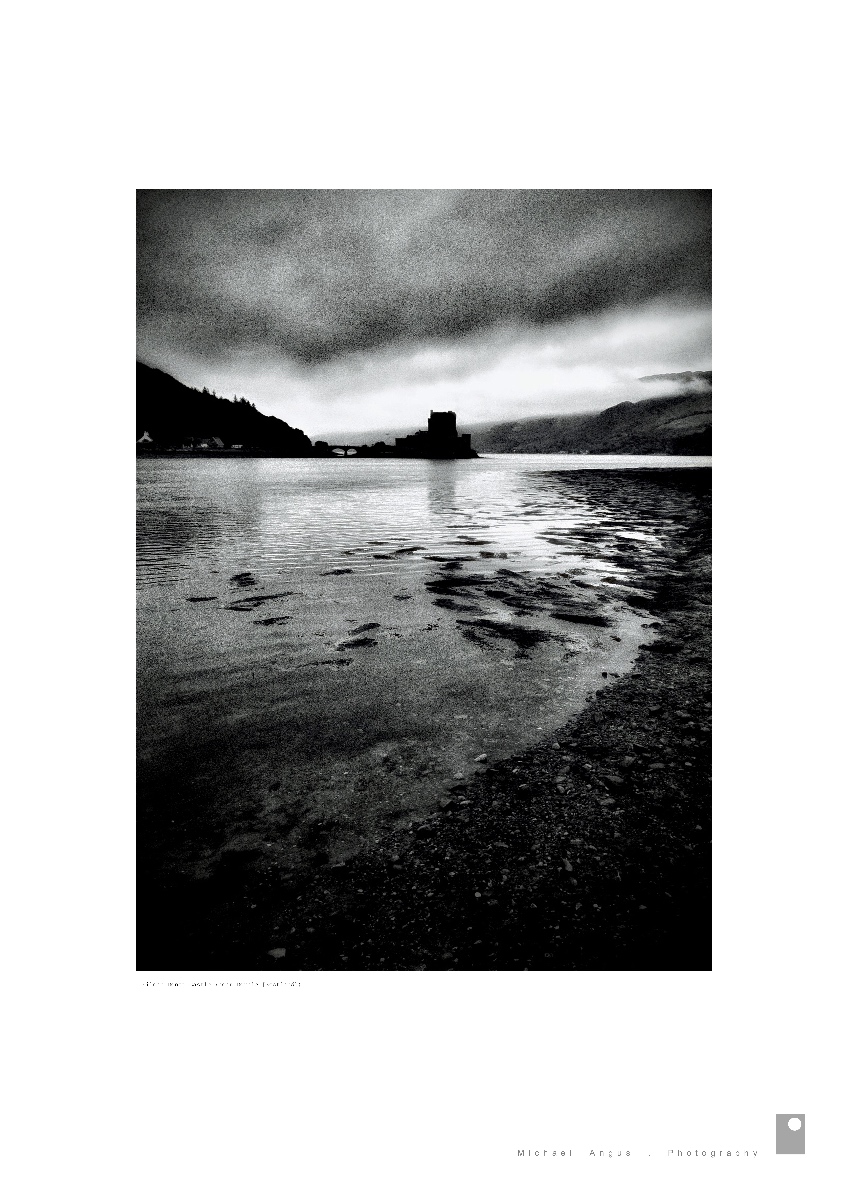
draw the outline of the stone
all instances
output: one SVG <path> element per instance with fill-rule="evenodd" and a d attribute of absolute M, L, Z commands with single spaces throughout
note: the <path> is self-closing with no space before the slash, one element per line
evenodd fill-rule
<path fill-rule="evenodd" d="M 637 759 L 633 756 L 626 756 L 621 759 L 621 764 L 623 768 L 628 769 L 634 765 Z"/>
<path fill-rule="evenodd" d="M 425 824 L 417 827 L 415 831 L 415 836 L 419 838 L 428 838 L 433 836 L 434 832 L 433 828 Z"/>
<path fill-rule="evenodd" d="M 488 761 L 488 756 L 485 752 L 480 754 L 473 759 L 477 763 L 484 763 Z"/>
<path fill-rule="evenodd" d="M 273 958 L 276 959 L 284 958 L 286 955 L 286 948 L 276 948 L 268 951 L 268 955 Z"/>

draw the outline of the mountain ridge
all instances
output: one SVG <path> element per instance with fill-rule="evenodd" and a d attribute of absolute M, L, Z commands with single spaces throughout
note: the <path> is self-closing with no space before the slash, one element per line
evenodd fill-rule
<path fill-rule="evenodd" d="M 522 419 L 510 422 L 501 422 L 477 429 L 471 428 L 476 448 L 482 453 L 553 453 L 710 455 L 712 451 L 711 438 L 711 391 L 634 401 L 626 401 L 598 412 Z"/>

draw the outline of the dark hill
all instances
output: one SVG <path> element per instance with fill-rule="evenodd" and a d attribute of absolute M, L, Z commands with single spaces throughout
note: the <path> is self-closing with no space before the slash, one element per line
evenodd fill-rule
<path fill-rule="evenodd" d="M 255 452 L 285 456 L 304 456 L 312 453 L 312 442 L 301 430 L 293 428 L 278 418 L 260 413 L 247 400 L 231 401 L 207 392 L 190 388 L 159 370 L 137 362 L 137 402 L 136 439 L 140 438 L 146 431 L 152 439 L 154 448 L 177 447 L 194 439 L 217 436 L 228 447 L 238 445 Z"/>
<path fill-rule="evenodd" d="M 491 426 L 474 432 L 474 445 L 482 452 L 518 452 L 529 453 L 560 452 L 577 453 L 711 455 L 711 393 L 698 395 L 688 394 L 636 402 L 625 402 L 599 412 L 529 419 Z"/>

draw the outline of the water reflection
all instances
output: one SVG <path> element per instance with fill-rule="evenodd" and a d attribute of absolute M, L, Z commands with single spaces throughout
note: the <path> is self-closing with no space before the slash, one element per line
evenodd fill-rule
<path fill-rule="evenodd" d="M 434 517 L 446 517 L 452 515 L 456 505 L 457 485 L 457 474 L 458 462 L 446 460 L 444 461 L 431 461 L 427 463 L 427 490 L 429 509 Z"/>

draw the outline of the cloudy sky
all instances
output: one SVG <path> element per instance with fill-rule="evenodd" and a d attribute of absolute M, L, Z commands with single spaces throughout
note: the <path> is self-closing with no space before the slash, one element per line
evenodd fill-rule
<path fill-rule="evenodd" d="M 705 191 L 473 190 L 157 191 L 138 193 L 138 357 L 191 385 L 244 396 L 314 437 L 346 431 L 401 431 L 422 426 L 431 408 L 456 410 L 460 424 L 595 409 L 660 393 L 662 386 L 639 383 L 640 376 L 710 367 L 710 193 Z"/>

